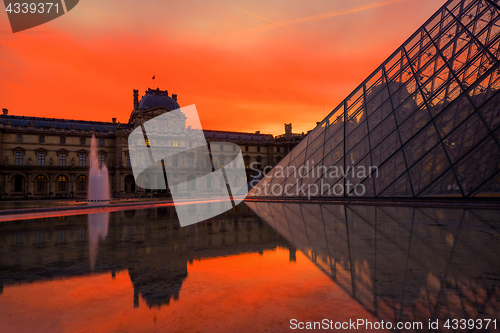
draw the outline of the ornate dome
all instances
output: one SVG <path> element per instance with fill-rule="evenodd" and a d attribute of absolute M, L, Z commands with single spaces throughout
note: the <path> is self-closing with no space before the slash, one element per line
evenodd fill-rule
<path fill-rule="evenodd" d="M 172 97 L 168 96 L 168 91 L 162 91 L 158 88 L 155 90 L 149 88 L 146 93 L 142 98 L 139 104 L 139 109 L 145 110 L 154 108 L 162 106 L 170 110 L 174 110 L 180 108 L 180 107 L 176 100 L 176 95 L 172 95 Z"/>

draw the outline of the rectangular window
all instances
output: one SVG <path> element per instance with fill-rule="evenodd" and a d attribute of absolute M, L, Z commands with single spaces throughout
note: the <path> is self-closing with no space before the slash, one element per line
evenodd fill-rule
<path fill-rule="evenodd" d="M 83 154 L 79 154 L 79 160 L 80 164 L 78 165 L 82 166 L 86 166 L 86 155 L 82 153 Z"/>
<path fill-rule="evenodd" d="M 99 166 L 102 167 L 104 165 L 105 161 L 105 155 L 101 154 L 99 156 Z"/>
<path fill-rule="evenodd" d="M 224 149 L 224 147 L 221 143 L 220 148 L 220 150 L 223 151 Z"/>
<path fill-rule="evenodd" d="M 127 166 L 129 166 L 130 168 L 131 164 L 130 154 L 127 154 L 126 156 L 127 162 Z"/>
<path fill-rule="evenodd" d="M 280 147 L 277 147 L 277 151 L 279 154 L 280 151 Z"/>
<path fill-rule="evenodd" d="M 173 141 L 173 146 L 176 147 L 178 146 L 178 141 Z"/>
<path fill-rule="evenodd" d="M 105 144 L 104 140 L 105 139 L 101 138 L 99 140 L 99 146 L 104 146 Z"/>
<path fill-rule="evenodd" d="M 175 155 L 173 157 L 173 167 L 178 167 L 178 157 L 179 156 Z"/>
<path fill-rule="evenodd" d="M 17 141 L 18 142 L 22 142 L 23 141 L 22 134 L 17 134 L 16 142 Z"/>
<path fill-rule="evenodd" d="M 261 151 L 261 147 L 259 145 L 257 148 L 257 152 L 260 152 Z"/>
<path fill-rule="evenodd" d="M 60 137 L 60 144 L 65 144 L 66 142 L 66 138 L 64 137 Z"/>
<path fill-rule="evenodd" d="M 38 153 L 38 165 L 40 166 L 44 166 L 45 164 L 45 160 L 46 154 L 42 152 L 40 153 Z"/>
<path fill-rule="evenodd" d="M 44 143 L 45 142 L 44 137 L 42 134 L 40 137 L 39 135 L 39 143 Z"/>
<path fill-rule="evenodd" d="M 22 165 L 23 163 L 23 152 L 17 152 L 15 153 L 16 161 L 16 165 Z"/>
<path fill-rule="evenodd" d="M 236 151 L 236 147 L 237 146 L 233 145 L 233 151 Z"/>
<path fill-rule="evenodd" d="M 60 153 L 59 156 L 59 165 L 62 166 L 66 166 L 66 154 L 64 153 Z"/>
<path fill-rule="evenodd" d="M 80 138 L 80 145 L 85 145 L 86 141 L 86 139 L 84 138 Z"/>
<path fill-rule="evenodd" d="M 188 156 L 188 165 L 191 169 L 194 165 L 194 157 L 192 156 Z"/>
<path fill-rule="evenodd" d="M 248 152 L 249 151 L 249 147 L 247 146 L 245 146 L 245 151 Z"/>

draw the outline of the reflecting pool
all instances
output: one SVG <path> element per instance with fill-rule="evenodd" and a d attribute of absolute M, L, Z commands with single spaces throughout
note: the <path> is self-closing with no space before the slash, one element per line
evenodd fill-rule
<path fill-rule="evenodd" d="M 45 218 L 0 222 L 0 332 L 273 332 L 287 331 L 316 323 L 329 328 L 359 320 L 360 327 L 349 325 L 345 331 L 373 331 L 366 323 L 422 323 L 421 331 L 436 331 L 428 325 L 437 322 L 439 331 L 453 331 L 453 319 L 466 319 L 467 330 L 475 330 L 489 322 L 488 332 L 500 329 L 500 210 L 352 205 L 308 203 L 247 202 L 215 218 L 183 228 L 179 226 L 173 206 L 95 212 L 91 214 L 51 216 Z M 394 327 L 385 327 L 385 331 L 399 331 Z M 449 318 L 450 329 L 444 326 Z"/>

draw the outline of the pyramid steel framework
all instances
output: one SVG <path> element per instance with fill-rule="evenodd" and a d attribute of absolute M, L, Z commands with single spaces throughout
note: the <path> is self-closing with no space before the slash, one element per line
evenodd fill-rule
<path fill-rule="evenodd" d="M 463 197 L 500 195 L 500 8 L 496 0 L 450 0 L 442 7 L 313 130 L 248 193 L 253 196 L 326 197 L 338 196 L 395 197 L 456 196 Z"/>

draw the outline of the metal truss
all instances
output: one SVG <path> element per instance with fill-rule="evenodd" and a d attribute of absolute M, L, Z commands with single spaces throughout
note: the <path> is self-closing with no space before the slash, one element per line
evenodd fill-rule
<path fill-rule="evenodd" d="M 343 101 L 293 150 L 277 166 L 285 169 L 305 167 L 308 173 L 298 176 L 271 172 L 249 193 L 258 196 L 311 196 L 300 189 L 327 184 L 331 186 L 352 184 L 351 189 L 340 194 L 321 191 L 314 196 L 347 196 L 358 195 L 354 189 L 359 184 L 363 184 L 365 197 L 401 197 L 456 196 L 467 197 L 500 194 L 500 11 L 496 0 L 450 0 L 441 8 Z M 340 166 L 345 170 L 362 167 L 369 170 L 371 165 L 377 167 L 377 174 L 353 175 L 332 179 L 325 170 Z M 273 191 L 273 189 L 287 187 L 287 193 Z"/>

